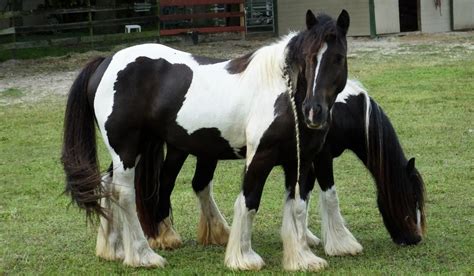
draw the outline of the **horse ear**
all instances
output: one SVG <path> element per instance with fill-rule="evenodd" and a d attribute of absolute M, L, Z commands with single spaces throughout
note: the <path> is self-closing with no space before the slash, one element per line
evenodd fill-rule
<path fill-rule="evenodd" d="M 340 14 L 337 20 L 337 26 L 339 26 L 343 31 L 345 36 L 347 34 L 350 23 L 350 18 L 348 12 L 344 9 L 343 9 Z"/>
<path fill-rule="evenodd" d="M 318 21 L 312 11 L 308 9 L 306 15 L 306 22 L 307 28 L 308 30 L 312 28 L 312 27 L 318 23 Z"/>
<path fill-rule="evenodd" d="M 410 158 L 408 162 L 406 168 L 407 173 L 410 175 L 414 172 L 415 166 L 415 158 Z"/>

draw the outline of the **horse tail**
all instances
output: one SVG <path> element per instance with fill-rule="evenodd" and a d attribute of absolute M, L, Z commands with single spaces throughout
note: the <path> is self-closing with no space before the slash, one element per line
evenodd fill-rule
<path fill-rule="evenodd" d="M 89 80 L 104 59 L 103 57 L 98 57 L 89 62 L 79 74 L 70 89 L 65 112 L 63 144 L 61 161 L 62 161 L 66 177 L 65 193 L 70 195 L 73 203 L 85 210 L 89 219 L 94 213 L 106 217 L 103 209 L 100 205 L 100 199 L 106 196 L 102 188 L 101 181 L 101 176 L 97 154 L 96 143 L 95 120 L 93 108 L 89 102 L 87 90 Z"/>
<path fill-rule="evenodd" d="M 143 146 L 141 153 L 140 159 L 136 166 L 135 171 L 136 206 L 139 219 L 143 230 L 146 236 L 151 237 L 156 237 L 158 234 L 158 225 L 156 219 L 159 211 L 159 205 L 160 173 L 164 158 L 164 142 L 151 139 L 147 139 L 147 141 Z"/>

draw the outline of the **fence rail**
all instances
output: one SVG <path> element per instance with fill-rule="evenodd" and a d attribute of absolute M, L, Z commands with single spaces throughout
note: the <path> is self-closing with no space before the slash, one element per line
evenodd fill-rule
<path fill-rule="evenodd" d="M 244 6 L 245 0 L 160 0 L 155 3 L 134 3 L 129 5 L 111 6 L 91 6 L 66 9 L 40 9 L 24 11 L 10 11 L 0 12 L 0 21 L 9 20 L 13 23 L 11 27 L 0 29 L 0 49 L 9 49 L 31 47 L 44 47 L 44 45 L 50 45 L 53 40 L 63 43 L 80 43 L 86 41 L 95 42 L 94 36 L 101 38 L 104 34 L 93 33 L 103 27 L 123 26 L 129 24 L 148 24 L 148 30 L 155 30 L 155 37 L 193 33 L 241 32 L 244 37 L 246 31 L 245 24 L 245 13 Z M 43 16 L 43 23 L 17 26 L 20 16 L 24 18 L 29 16 Z M 84 14 L 78 22 L 67 22 L 66 15 Z M 66 36 L 68 31 L 75 32 L 73 37 L 61 38 L 56 38 L 57 32 L 63 32 Z M 39 41 L 30 41 L 26 35 L 39 34 L 34 37 L 49 37 Z M 100 18 L 100 14 L 108 12 L 116 14 L 117 18 Z M 220 22 L 220 24 L 203 25 L 202 22 Z M 223 9 L 222 6 L 229 7 L 233 5 L 233 9 Z M 27 38 L 25 42 L 18 42 L 20 38 Z M 77 34 L 80 29 L 84 30 L 84 34 Z M 230 19 L 235 19 L 233 24 L 228 24 Z M 12 41 L 8 41 L 8 36 L 12 36 Z M 198 8 L 206 5 L 207 9 Z M 129 17 L 122 17 L 125 13 Z M 50 20 L 49 24 L 44 24 Z M 115 32 L 119 31 L 118 27 Z"/>

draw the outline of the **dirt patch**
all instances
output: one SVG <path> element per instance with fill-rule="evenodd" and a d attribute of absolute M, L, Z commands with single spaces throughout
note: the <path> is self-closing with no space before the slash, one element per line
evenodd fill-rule
<path fill-rule="evenodd" d="M 75 77 L 84 64 L 90 59 L 96 56 L 108 56 L 124 46 L 118 46 L 111 52 L 99 52 L 95 51 L 58 57 L 51 57 L 34 60 L 10 60 L 0 64 L 0 106 L 21 103 L 28 103 L 35 102 L 50 96 L 62 96 L 66 95 Z M 418 54 L 423 55 L 446 54 L 455 59 L 474 59 L 474 32 L 453 32 L 437 34 L 416 34 L 385 36 L 376 39 L 364 38 L 349 38 L 349 57 L 356 58 L 368 55 L 378 57 L 390 55 L 401 55 Z M 170 46 L 199 55 L 220 58 L 234 58 L 259 48 L 276 40 L 278 38 L 260 37 L 244 40 L 222 40 L 203 42 L 195 46 L 185 42 L 169 44 Z M 15 89 L 23 92 L 17 97 L 3 97 L 2 92 Z"/>

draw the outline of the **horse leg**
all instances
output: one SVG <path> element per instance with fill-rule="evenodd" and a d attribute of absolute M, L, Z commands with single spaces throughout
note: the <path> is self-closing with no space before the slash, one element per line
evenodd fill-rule
<path fill-rule="evenodd" d="M 201 210 L 197 239 L 200 244 L 205 245 L 213 244 L 222 245 L 226 245 L 229 237 L 230 228 L 218 208 L 214 200 L 212 192 L 212 180 L 217 163 L 217 160 L 211 159 L 197 158 L 196 171 L 192 183 L 193 189 L 199 200 Z"/>
<path fill-rule="evenodd" d="M 321 189 L 320 194 L 320 208 L 322 220 L 322 237 L 326 254 L 332 256 L 351 255 L 355 255 L 362 252 L 362 247 L 346 227 L 339 208 L 339 202 L 334 184 L 332 158 L 327 150 L 320 153 L 318 157 L 313 161 L 316 168 L 316 176 Z"/>
<path fill-rule="evenodd" d="M 100 217 L 100 223 L 98 231 L 96 246 L 96 255 L 107 260 L 124 260 L 124 253 L 121 230 L 122 230 L 116 216 L 115 205 L 113 203 L 111 198 L 101 198 L 101 206 L 106 210 L 108 210 L 109 218 Z M 112 182 L 112 164 L 107 173 L 102 178 L 102 184 L 104 189 L 113 189 L 109 192 L 113 198 L 114 195 Z"/>
<path fill-rule="evenodd" d="M 121 224 L 123 246 L 124 252 L 124 264 L 136 267 L 140 266 L 149 267 L 164 267 L 166 260 L 154 252 L 150 247 L 140 224 L 137 213 L 135 185 L 135 168 L 140 156 L 140 131 L 132 131 L 128 128 L 123 127 L 109 130 L 107 134 L 103 134 L 103 137 L 122 137 L 119 141 L 114 140 L 112 145 L 105 139 L 110 148 L 110 153 L 112 158 L 113 168 L 112 183 L 104 183 L 110 187 L 105 190 L 110 191 L 114 200 L 112 201 L 113 207 L 112 207 L 114 223 Z"/>
<path fill-rule="evenodd" d="M 308 174 L 307 184 L 308 186 L 308 192 L 306 202 L 306 238 L 309 245 L 313 247 L 318 246 L 320 243 L 320 239 L 315 235 L 311 232 L 308 226 L 309 210 L 311 193 L 314 187 L 314 183 L 316 179 L 314 168 L 311 168 L 310 172 Z"/>
<path fill-rule="evenodd" d="M 225 255 L 225 265 L 231 269 L 250 270 L 260 270 L 264 265 L 264 260 L 251 248 L 251 232 L 254 217 L 258 209 L 264 184 L 267 177 L 274 165 L 277 156 L 274 152 L 268 150 L 260 152 L 256 152 L 252 159 L 249 158 L 250 154 L 247 153 L 247 164 L 243 184 L 243 190 L 239 195 L 234 205 L 234 216 Z"/>
<path fill-rule="evenodd" d="M 308 207 L 307 196 L 311 190 L 309 186 L 305 186 L 307 181 L 296 183 L 297 169 L 293 164 L 284 164 L 283 167 L 285 174 L 285 179 L 287 190 L 286 200 L 284 208 L 281 235 L 283 242 L 283 263 L 284 269 L 292 271 L 301 270 L 318 271 L 327 266 L 327 262 L 323 259 L 318 257 L 311 252 L 308 242 L 307 217 L 307 205 Z M 298 187 L 292 186 L 294 182 Z M 300 171 L 305 172 L 304 167 Z M 308 173 L 302 173 L 303 176 Z"/>
<path fill-rule="evenodd" d="M 167 152 L 165 161 L 161 170 L 158 202 L 157 207 L 156 221 L 158 224 L 158 236 L 154 237 L 149 237 L 149 243 L 152 248 L 169 249 L 174 249 L 179 247 L 183 244 L 180 236 L 174 228 L 170 217 L 171 203 L 170 197 L 174 187 L 176 179 L 188 155 L 188 154 L 181 151 L 167 144 Z"/>

